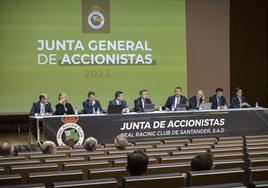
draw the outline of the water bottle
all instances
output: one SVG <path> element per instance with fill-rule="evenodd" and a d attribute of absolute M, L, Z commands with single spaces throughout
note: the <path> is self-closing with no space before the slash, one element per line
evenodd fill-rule
<path fill-rule="evenodd" d="M 95 107 L 93 107 L 93 114 L 97 113 L 95 111 Z"/>
<path fill-rule="evenodd" d="M 75 108 L 75 115 L 78 115 L 78 110 L 79 109 Z"/>
<path fill-rule="evenodd" d="M 100 114 L 100 110 L 98 106 L 97 110 L 97 114 Z"/>
<path fill-rule="evenodd" d="M 258 102 L 256 102 L 255 107 L 258 108 L 259 107 Z"/>
<path fill-rule="evenodd" d="M 162 106 L 160 106 L 159 109 L 160 113 L 162 110 Z"/>
<path fill-rule="evenodd" d="M 171 111 L 175 111 L 175 106 L 173 104 L 172 107 Z"/>

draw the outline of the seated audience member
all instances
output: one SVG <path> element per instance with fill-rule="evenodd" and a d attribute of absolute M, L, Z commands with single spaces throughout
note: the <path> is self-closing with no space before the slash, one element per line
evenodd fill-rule
<path fill-rule="evenodd" d="M 212 96 L 209 98 L 209 102 L 212 103 L 211 109 L 224 109 L 225 106 L 228 106 L 226 100 L 226 99 L 223 95 L 223 89 L 221 88 L 217 88 L 216 90 L 216 94 Z"/>
<path fill-rule="evenodd" d="M 40 101 L 33 103 L 32 107 L 30 111 L 30 115 L 32 116 L 37 115 L 51 115 L 53 114 L 53 110 L 51 106 L 51 104 L 48 100 L 48 98 L 47 94 L 43 93 L 39 95 L 39 100 Z"/>
<path fill-rule="evenodd" d="M 12 148 L 10 144 L 6 142 L 5 142 L 1 144 L 0 147 L 0 156 L 6 157 L 11 156 L 12 156 Z"/>
<path fill-rule="evenodd" d="M 71 104 L 69 103 L 68 102 L 67 95 L 64 93 L 60 93 L 58 96 L 59 103 L 56 106 L 56 107 L 55 115 L 63 115 L 74 114 L 74 110 Z"/>
<path fill-rule="evenodd" d="M 95 113 L 99 111 L 99 112 L 103 112 L 103 110 L 99 101 L 100 100 L 96 100 L 96 97 L 95 92 L 91 91 L 89 91 L 88 94 L 88 99 L 83 102 L 83 107 L 85 115 L 86 114 L 91 114 Z"/>
<path fill-rule="evenodd" d="M 115 97 L 114 99 L 109 101 L 109 105 L 122 105 L 123 109 L 123 112 L 127 112 L 128 110 L 128 106 L 125 100 L 124 101 L 124 96 L 122 91 L 116 91 L 115 93 Z"/>
<path fill-rule="evenodd" d="M 87 151 L 92 152 L 96 151 L 97 145 L 98 144 L 96 139 L 92 137 L 90 137 L 86 139 L 84 143 L 84 147 Z"/>
<path fill-rule="evenodd" d="M 126 165 L 127 170 L 131 176 L 137 176 L 146 175 L 147 171 L 148 163 L 149 159 L 147 155 L 141 151 L 134 151 L 134 152 L 128 155 L 127 160 L 127 167 Z"/>
<path fill-rule="evenodd" d="M 40 151 L 40 146 L 37 144 L 27 144 L 23 145 L 18 145 L 14 146 L 13 153 L 14 156 L 17 156 L 19 153 L 24 152 L 35 152 Z"/>
<path fill-rule="evenodd" d="M 173 96 L 169 96 L 164 107 L 163 107 L 164 109 L 168 108 L 170 110 L 175 110 L 177 106 L 182 105 L 186 105 L 187 103 L 187 99 L 186 97 L 181 95 L 182 93 L 182 88 L 180 87 L 176 87 L 174 93 L 174 95 Z"/>
<path fill-rule="evenodd" d="M 117 136 L 116 136 L 115 140 L 114 138 L 115 147 L 120 150 L 125 150 L 128 145 L 128 141 L 126 136 L 121 134 Z"/>
<path fill-rule="evenodd" d="M 42 144 L 41 149 L 41 151 L 45 154 L 55 154 L 57 149 L 56 146 L 56 144 L 52 141 L 46 141 Z"/>
<path fill-rule="evenodd" d="M 214 158 L 213 160 L 213 155 L 207 152 L 205 153 L 203 153 L 199 154 L 191 160 L 191 170 L 194 171 L 207 170 L 211 170 L 213 168 L 213 164 Z"/>
<path fill-rule="evenodd" d="M 139 93 L 140 97 L 139 95 L 139 98 L 135 99 L 134 102 L 134 107 L 136 112 L 143 112 L 144 110 L 144 105 L 147 104 L 152 104 L 152 100 L 151 102 L 150 98 L 148 98 L 148 91 L 144 89 L 145 90 L 141 90 Z"/>
<path fill-rule="evenodd" d="M 202 90 L 198 90 L 196 95 L 191 97 L 189 100 L 189 108 L 192 109 L 199 109 L 200 104 L 203 102 L 205 102 L 205 98 L 204 93 Z"/>
<path fill-rule="evenodd" d="M 245 96 L 244 98 L 243 94 L 242 89 L 238 87 L 238 88 L 235 89 L 235 92 L 236 96 L 232 98 L 230 107 L 233 108 L 246 108 L 251 106 L 247 103 Z"/>

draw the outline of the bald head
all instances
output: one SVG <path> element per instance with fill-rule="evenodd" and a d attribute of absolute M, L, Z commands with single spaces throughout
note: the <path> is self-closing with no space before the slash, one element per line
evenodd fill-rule
<path fill-rule="evenodd" d="M 12 149 L 9 143 L 6 142 L 0 145 L 0 155 L 3 156 L 11 156 L 12 154 Z"/>
<path fill-rule="evenodd" d="M 97 141 L 95 138 L 91 137 L 90 137 L 86 139 L 84 144 L 84 148 L 88 151 L 95 151 L 97 147 L 98 142 Z"/>
<path fill-rule="evenodd" d="M 115 145 L 116 148 L 119 149 L 124 150 L 128 145 L 128 141 L 126 136 L 121 134 L 117 136 L 114 141 Z"/>
<path fill-rule="evenodd" d="M 56 152 L 56 144 L 54 142 L 50 141 L 46 141 L 42 144 L 41 149 L 44 154 L 55 154 Z"/>
<path fill-rule="evenodd" d="M 197 90 L 197 95 L 195 95 L 199 98 L 204 98 L 204 94 L 203 90 Z"/>

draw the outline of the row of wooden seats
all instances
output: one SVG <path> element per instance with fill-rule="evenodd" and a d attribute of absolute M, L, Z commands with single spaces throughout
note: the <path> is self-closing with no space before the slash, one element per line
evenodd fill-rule
<path fill-rule="evenodd" d="M 166 174 L 151 174 L 147 176 L 135 177 L 127 177 L 128 175 L 124 168 L 120 167 L 114 168 L 93 169 L 89 170 L 89 179 L 115 178 L 117 182 L 122 182 L 124 187 L 144 187 L 149 187 L 145 182 L 150 182 L 150 187 L 152 186 L 152 181 L 157 181 L 156 187 L 163 186 L 173 187 L 196 186 L 214 184 L 233 183 L 238 182 L 248 184 L 251 182 L 267 180 L 268 176 L 268 166 L 263 167 L 251 167 L 247 172 L 241 168 L 223 169 L 218 170 L 200 171 L 189 171 L 186 177 L 179 172 L 172 173 Z M 70 171 L 59 171 L 51 172 L 29 173 L 29 181 L 26 183 L 44 183 L 48 187 L 53 187 L 53 182 L 55 186 L 56 185 L 62 185 L 62 183 L 54 183 L 68 180 L 69 181 L 78 181 L 83 179 L 83 174 L 81 170 L 74 170 Z M 12 175 L 6 175 L 0 177 L 0 181 L 1 185 L 16 184 L 21 183 L 22 179 L 21 175 L 14 174 Z M 69 184 L 72 182 L 67 182 L 64 184 Z M 176 183 L 171 183 L 171 182 L 175 181 Z M 128 183 L 132 184 L 128 186 Z M 161 177 L 166 177 L 162 179 Z"/>

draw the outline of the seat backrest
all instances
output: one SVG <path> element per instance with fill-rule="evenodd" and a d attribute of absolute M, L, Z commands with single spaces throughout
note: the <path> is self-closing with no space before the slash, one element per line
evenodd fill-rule
<path fill-rule="evenodd" d="M 238 182 L 242 183 L 246 182 L 246 172 L 241 168 L 232 168 L 234 169 L 215 170 L 195 171 L 189 171 L 187 175 L 187 184 L 188 186 L 207 185 L 218 184 L 229 183 L 233 183 Z"/>
<path fill-rule="evenodd" d="M 116 188 L 117 184 L 117 182 L 114 178 L 110 178 L 108 179 L 101 179 L 83 180 L 79 181 L 63 182 L 55 182 L 53 187 L 56 188 L 67 188 L 71 187 L 80 188 Z"/>
<path fill-rule="evenodd" d="M 127 159 L 116 159 L 112 161 L 112 166 L 115 167 L 125 167 L 127 164 Z M 149 157 L 149 164 L 156 164 L 157 163 L 157 159 L 154 157 Z"/>
<path fill-rule="evenodd" d="M 148 165 L 148 174 L 159 174 L 170 173 L 183 172 L 185 173 L 189 171 L 190 169 L 190 163 L 166 163 L 164 164 L 156 164 Z"/>
<path fill-rule="evenodd" d="M 114 178 L 118 181 L 121 182 L 123 177 L 128 175 L 128 173 L 125 167 L 107 167 L 109 168 L 105 168 L 89 169 L 88 172 L 88 179 L 92 179 L 109 178 Z"/>
<path fill-rule="evenodd" d="M 5 185 L 10 185 L 21 184 L 22 182 L 22 178 L 20 174 L 10 174 L 12 175 L 8 174 L 10 175 L 0 175 L 0 185 L 4 186 Z"/>
<path fill-rule="evenodd" d="M 44 184 L 40 183 L 36 184 L 27 184 L 13 185 L 4 186 L 0 186 L 0 188 L 46 188 L 46 186 Z"/>
<path fill-rule="evenodd" d="M 268 186 L 268 180 L 263 180 L 265 181 L 253 181 L 252 183 L 253 187 L 260 188 L 258 187 L 267 188 Z"/>
<path fill-rule="evenodd" d="M 249 158 L 250 164 L 250 166 L 268 166 L 268 157 L 260 157 L 256 158 Z"/>
<path fill-rule="evenodd" d="M 249 168 L 250 172 L 250 177 L 251 181 L 255 181 L 268 180 L 268 166 L 257 166 L 255 167 L 251 167 Z"/>
<path fill-rule="evenodd" d="M 82 180 L 83 176 L 83 174 L 82 170 L 74 170 L 70 171 L 55 171 L 49 172 L 33 173 L 29 173 L 29 178 L 28 183 L 43 183 L 47 186 L 45 187 L 52 187 L 53 182 L 66 181 L 78 180 Z"/>
<path fill-rule="evenodd" d="M 168 174 L 149 175 L 143 176 L 134 176 L 124 177 L 123 180 L 123 188 L 151 188 L 149 187 L 157 188 L 161 188 L 165 187 L 170 188 L 174 188 L 183 187 L 184 185 L 185 180 L 183 175 L 180 173 L 170 173 Z"/>
<path fill-rule="evenodd" d="M 51 163 L 49 164 L 37 164 L 19 165 L 11 166 L 11 173 L 14 174 L 20 174 L 22 177 L 22 182 L 25 183 L 28 181 L 28 174 L 34 172 L 42 172 L 53 171 L 57 171 L 58 169 L 58 165 L 55 163 Z"/>

